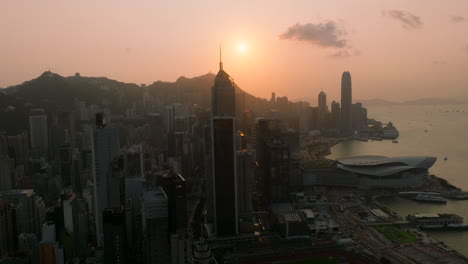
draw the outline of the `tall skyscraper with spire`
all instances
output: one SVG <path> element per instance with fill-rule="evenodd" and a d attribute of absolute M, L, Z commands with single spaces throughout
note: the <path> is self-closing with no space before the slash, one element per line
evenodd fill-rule
<path fill-rule="evenodd" d="M 345 71 L 342 75 L 341 88 L 341 129 L 344 134 L 349 135 L 352 133 L 352 108 L 351 110 L 352 104 L 352 84 L 350 72 Z"/>
<path fill-rule="evenodd" d="M 217 236 L 224 237 L 235 236 L 238 232 L 238 212 L 236 167 L 235 144 L 235 136 L 236 126 L 235 117 L 236 113 L 235 100 L 235 88 L 231 78 L 223 69 L 223 66 L 220 55 L 220 69 L 215 79 L 215 83 L 212 89 L 212 121 L 211 126 L 212 136 L 212 170 L 213 174 L 212 178 L 213 194 L 214 224 L 214 230 Z"/>
<path fill-rule="evenodd" d="M 212 116 L 230 116 L 234 118 L 236 115 L 235 89 L 235 87 L 232 79 L 223 69 L 223 64 L 221 54 L 221 48 L 220 53 L 219 71 L 215 78 L 215 83 L 212 89 Z"/>

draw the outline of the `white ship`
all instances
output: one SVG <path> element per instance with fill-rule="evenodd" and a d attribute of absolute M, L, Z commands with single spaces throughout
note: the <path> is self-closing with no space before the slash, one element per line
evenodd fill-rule
<path fill-rule="evenodd" d="M 413 199 L 415 200 L 423 202 L 443 203 L 445 203 L 448 201 L 445 198 L 436 196 L 420 194 L 419 194 Z"/>

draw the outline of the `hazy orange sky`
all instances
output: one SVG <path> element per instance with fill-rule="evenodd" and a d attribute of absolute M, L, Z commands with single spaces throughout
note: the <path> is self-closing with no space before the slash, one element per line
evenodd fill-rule
<path fill-rule="evenodd" d="M 240 87 L 254 95 L 268 98 L 273 90 L 278 96 L 286 95 L 291 99 L 315 97 L 323 89 L 331 99 L 339 98 L 341 73 L 346 70 L 352 73 L 354 99 L 381 98 L 392 101 L 435 96 L 468 98 L 468 1 L 462 0 L 390 0 L 386 0 L 266 1 L 216 1 L 100 0 L 65 1 L 61 0 L 5 0 L 0 2 L 0 88 L 14 85 L 36 77 L 47 69 L 66 76 L 79 72 L 84 76 L 105 76 L 119 81 L 149 84 L 157 80 L 174 81 L 180 76 L 193 77 L 218 70 L 218 45 L 222 43 L 225 69 Z M 238 46 L 243 43 L 247 49 L 241 53 Z"/>

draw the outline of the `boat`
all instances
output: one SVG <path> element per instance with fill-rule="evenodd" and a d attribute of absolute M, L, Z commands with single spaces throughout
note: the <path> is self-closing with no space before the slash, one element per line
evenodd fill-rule
<path fill-rule="evenodd" d="M 398 143 L 398 140 L 392 140 L 392 143 Z"/>
<path fill-rule="evenodd" d="M 444 195 L 444 197 L 451 199 L 460 200 L 467 200 L 468 198 L 468 192 L 464 191 L 455 191 L 453 192 L 449 192 Z"/>
<path fill-rule="evenodd" d="M 447 224 L 447 229 L 463 230 L 468 230 L 468 224 Z"/>
<path fill-rule="evenodd" d="M 445 198 L 437 196 L 427 195 L 422 194 L 418 194 L 414 199 L 414 200 L 424 202 L 441 203 L 447 203 L 447 201 Z"/>
<path fill-rule="evenodd" d="M 448 230 L 468 230 L 468 224 L 465 224 L 461 223 L 459 224 L 450 224 L 444 225 L 440 224 L 426 225 L 422 225 L 418 226 L 422 229 L 427 230 L 437 230 L 441 229 Z"/>
<path fill-rule="evenodd" d="M 448 160 L 447 156 L 446 158 L 445 156 L 444 160 Z"/>
<path fill-rule="evenodd" d="M 422 229 L 442 229 L 446 226 L 441 224 L 439 225 L 420 225 L 419 227 Z"/>

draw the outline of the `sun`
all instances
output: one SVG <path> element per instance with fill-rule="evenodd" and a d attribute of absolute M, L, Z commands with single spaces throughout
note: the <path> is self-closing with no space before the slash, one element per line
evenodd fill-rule
<path fill-rule="evenodd" d="M 247 51 L 247 45 L 243 43 L 242 43 L 238 45 L 238 50 L 239 52 L 243 52 Z"/>

